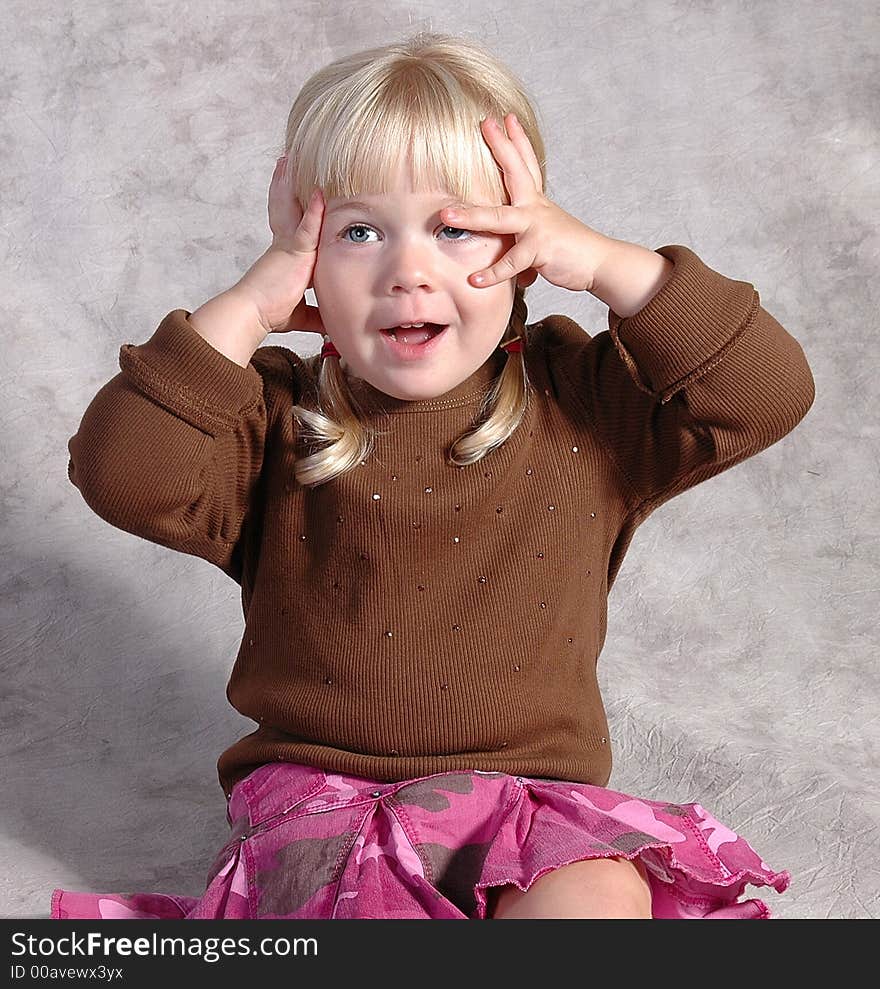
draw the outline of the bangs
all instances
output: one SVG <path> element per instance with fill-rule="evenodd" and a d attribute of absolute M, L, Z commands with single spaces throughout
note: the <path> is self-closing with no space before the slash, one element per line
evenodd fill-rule
<path fill-rule="evenodd" d="M 412 185 L 419 192 L 447 193 L 463 202 L 473 202 L 478 194 L 488 194 L 495 203 L 509 202 L 501 171 L 482 135 L 479 121 L 490 114 L 502 119 L 503 111 L 495 108 L 483 109 L 459 90 L 457 80 L 447 76 L 438 79 L 436 67 L 411 63 L 393 66 L 382 79 L 353 93 L 345 90 L 346 106 L 338 106 L 332 93 L 313 114 L 305 114 L 300 131 L 301 147 L 290 157 L 297 161 L 298 178 L 306 188 L 296 190 L 301 203 L 308 201 L 312 186 L 302 180 L 312 177 L 327 199 L 387 194 L 397 170 L 409 160 Z M 453 86 L 455 99 L 446 90 Z"/>

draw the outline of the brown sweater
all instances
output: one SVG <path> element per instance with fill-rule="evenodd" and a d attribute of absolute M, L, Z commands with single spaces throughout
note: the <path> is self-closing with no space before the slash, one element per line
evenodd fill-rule
<path fill-rule="evenodd" d="M 658 248 L 675 266 L 670 279 L 639 312 L 624 320 L 609 310 L 608 330 L 591 337 L 568 316 L 554 314 L 527 328 L 526 362 L 534 389 L 525 418 L 509 440 L 480 462 L 464 468 L 446 466 L 444 450 L 475 416 L 481 396 L 507 358 L 498 350 L 475 374 L 439 399 L 407 403 L 354 378 L 353 391 L 384 430 L 369 461 L 313 490 L 295 483 L 291 408 L 317 355 L 303 359 L 285 346 L 261 346 L 244 369 L 208 344 L 187 321 L 188 310 L 171 310 L 145 343 L 120 347 L 120 372 L 98 391 L 70 442 L 69 476 L 93 511 L 113 526 L 177 551 L 203 557 L 241 585 L 245 629 L 226 693 L 233 706 L 259 726 L 221 753 L 216 769 L 224 792 L 265 761 L 287 760 L 388 782 L 462 768 L 608 785 L 612 747 L 595 669 L 605 640 L 608 596 L 637 525 L 666 500 L 775 444 L 803 418 L 814 400 L 814 381 L 800 344 L 763 308 L 753 284 L 719 275 L 685 246 Z"/>

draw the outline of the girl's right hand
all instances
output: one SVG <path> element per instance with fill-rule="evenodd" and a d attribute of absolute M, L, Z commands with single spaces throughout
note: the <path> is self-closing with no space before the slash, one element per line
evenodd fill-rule
<path fill-rule="evenodd" d="M 306 303 L 304 297 L 306 289 L 311 288 L 325 204 L 322 191 L 317 187 L 304 213 L 292 191 L 288 177 L 288 160 L 285 154 L 276 164 L 268 194 L 269 225 L 273 235 L 272 244 L 233 288 L 249 295 L 257 306 L 261 321 L 267 333 L 280 333 L 292 331 L 326 333 L 319 309 Z"/>

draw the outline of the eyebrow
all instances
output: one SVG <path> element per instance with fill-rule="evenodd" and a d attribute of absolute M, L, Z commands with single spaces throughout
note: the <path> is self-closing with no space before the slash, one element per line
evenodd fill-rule
<path fill-rule="evenodd" d="M 361 209 L 367 212 L 373 212 L 372 208 L 367 204 L 357 201 L 348 201 L 336 205 L 326 211 L 328 214 L 346 209 Z"/>
<path fill-rule="evenodd" d="M 360 209 L 369 213 L 376 213 L 376 208 L 359 201 L 346 201 L 330 208 L 325 212 L 328 214 L 350 209 Z M 451 199 L 437 208 L 436 212 L 440 212 L 441 210 L 453 205 L 459 205 L 458 200 Z"/>

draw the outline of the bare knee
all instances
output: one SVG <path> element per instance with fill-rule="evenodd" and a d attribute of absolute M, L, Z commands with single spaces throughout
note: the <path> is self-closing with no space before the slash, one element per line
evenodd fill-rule
<path fill-rule="evenodd" d="M 545 874 L 534 881 L 526 892 L 513 885 L 490 889 L 491 896 L 487 900 L 487 916 L 496 919 L 531 919 L 594 918 L 650 919 L 652 915 L 650 887 L 644 865 L 638 856 L 632 860 L 617 857 L 574 862 Z"/>

